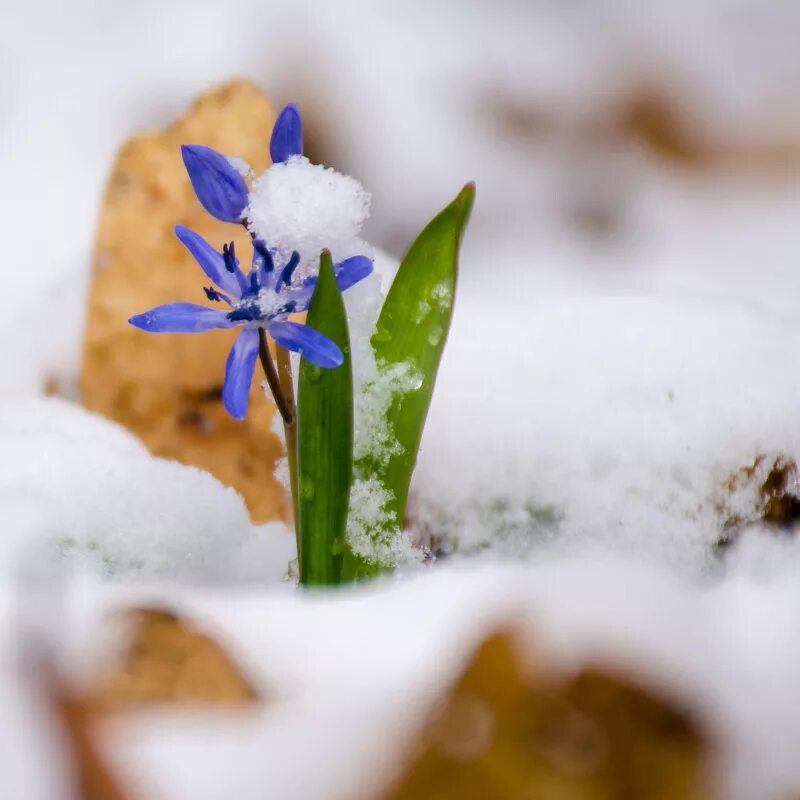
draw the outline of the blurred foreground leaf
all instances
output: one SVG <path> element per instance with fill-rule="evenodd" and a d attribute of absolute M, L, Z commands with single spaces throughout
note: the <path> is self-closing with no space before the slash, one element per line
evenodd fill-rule
<path fill-rule="evenodd" d="M 297 462 L 298 466 L 299 500 L 300 581 L 305 585 L 335 585 L 341 581 L 348 505 L 352 476 L 353 422 L 352 374 L 349 337 L 345 307 L 334 276 L 332 258 L 326 251 L 322 256 L 319 276 L 306 321 L 307 325 L 328 337 L 338 345 L 344 356 L 344 362 L 340 367 L 331 369 L 321 368 L 304 359 L 300 363 L 298 390 Z"/>
<path fill-rule="evenodd" d="M 154 703 L 230 704 L 235 705 L 251 703 L 258 699 L 255 690 L 240 669 L 216 642 L 190 622 L 162 609 L 134 609 L 124 613 L 120 620 L 124 624 L 132 624 L 131 636 L 121 660 L 96 680 L 87 695 L 93 706 L 106 711 L 117 711 Z"/>
<path fill-rule="evenodd" d="M 132 800 L 133 796 L 123 789 L 122 784 L 106 763 L 101 750 L 97 745 L 98 733 L 93 711 L 83 700 L 60 687 L 55 687 L 52 699 L 61 724 L 64 740 L 70 760 L 74 784 L 72 792 L 65 792 L 64 796 L 78 800 Z M 43 769 L 52 769 L 53 764 L 44 764 Z"/>
<path fill-rule="evenodd" d="M 604 669 L 587 668 L 566 680 L 557 680 L 525 668 L 509 635 L 495 635 L 484 642 L 463 675 L 414 746 L 407 771 L 382 800 L 612 800 L 631 797 L 640 800 L 697 800 L 711 796 L 705 784 L 706 742 L 694 720 L 672 704 Z"/>

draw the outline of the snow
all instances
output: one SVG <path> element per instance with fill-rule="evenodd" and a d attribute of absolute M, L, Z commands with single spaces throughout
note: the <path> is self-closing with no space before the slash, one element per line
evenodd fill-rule
<path fill-rule="evenodd" d="M 236 156 L 227 156 L 227 160 L 234 169 L 243 177 L 247 179 L 250 179 L 254 177 L 254 172 L 252 168 L 243 158 Z"/>
<path fill-rule="evenodd" d="M 512 565 L 485 563 L 443 567 L 413 577 L 330 594 L 313 592 L 302 598 L 277 590 L 219 596 L 161 590 L 167 603 L 196 618 L 229 649 L 271 701 L 263 708 L 222 718 L 218 713 L 164 711 L 135 716 L 115 726 L 108 744 L 120 769 L 159 798 L 206 800 L 228 792 L 243 800 L 260 797 L 266 785 L 278 796 L 329 799 L 371 797 L 397 767 L 397 759 L 441 692 L 459 673 L 464 659 L 489 631 L 512 627 L 537 655 L 540 665 L 570 674 L 583 664 L 607 664 L 680 704 L 691 705 L 714 737 L 713 771 L 725 782 L 722 796 L 734 800 L 791 796 L 800 781 L 800 770 L 793 748 L 800 726 L 792 698 L 800 657 L 796 618 L 800 602 L 798 560 L 787 564 L 776 550 L 771 581 L 765 582 L 748 557 L 713 586 L 687 582 L 662 567 L 619 558 L 581 558 Z M 96 632 L 98 618 L 110 598 L 93 590 L 83 594 L 74 628 L 78 644 Z"/>
<path fill-rule="evenodd" d="M 355 179 L 318 164 L 313 164 L 304 156 L 293 156 L 286 161 L 272 165 L 254 180 L 245 212 L 249 229 L 276 251 L 278 265 L 286 264 L 294 251 L 300 254 L 300 262 L 297 273 L 298 278 L 317 273 L 321 250 L 329 249 L 335 264 L 355 255 L 370 255 L 370 249 L 358 236 L 369 213 L 371 197 Z"/>
<path fill-rule="evenodd" d="M 353 454 L 356 461 L 364 460 L 372 464 L 385 465 L 392 455 L 402 453 L 402 448 L 386 419 L 386 415 L 398 395 L 419 388 L 422 382 L 422 373 L 409 363 L 402 362 L 393 364 L 381 363 L 375 365 L 374 376 L 361 383 L 360 390 L 354 397 L 354 408 L 355 425 Z"/>
<path fill-rule="evenodd" d="M 537 304 L 524 316 L 510 319 L 504 305 L 459 298 L 412 487 L 411 512 L 417 526 L 444 538 L 447 548 L 471 550 L 499 542 L 507 553 L 600 549 L 631 553 L 693 572 L 707 571 L 714 563 L 713 544 L 721 534 L 723 520 L 718 509 L 726 478 L 761 454 L 798 456 L 800 437 L 792 422 L 800 389 L 800 377 L 785 365 L 800 349 L 800 332 L 797 327 L 743 308 L 685 297 L 677 299 L 642 293 L 565 299 Z M 498 320 L 502 318 L 503 342 L 497 343 Z M 443 471 L 441 453 L 449 454 Z"/>
<path fill-rule="evenodd" d="M 393 514 L 387 507 L 391 502 L 392 496 L 381 481 L 374 477 L 364 477 L 356 475 L 351 486 L 346 535 L 347 541 L 353 552 L 369 562 L 392 568 L 405 567 L 421 562 L 425 555 L 423 551 L 415 547 L 412 538 L 407 532 L 397 529 L 393 522 Z"/>
<path fill-rule="evenodd" d="M 282 542 L 292 540 L 282 525 L 274 524 L 254 529 L 241 497 L 205 472 L 170 461 L 152 458 L 136 438 L 116 425 L 64 401 L 51 399 L 0 404 L 0 500 L 8 526 L 0 556 L 0 568 L 13 572 L 18 554 L 13 546 L 40 544 L 43 550 L 55 552 L 75 570 L 115 580 L 151 581 L 160 579 L 217 584 L 234 580 L 282 580 L 292 548 Z"/>
<path fill-rule="evenodd" d="M 0 700 L 3 704 L 4 712 L 0 721 L 0 735 L 3 745 L 0 755 L 0 795 L 6 798 L 24 798 L 28 800 L 59 800 L 64 797 L 64 781 L 71 779 L 71 766 L 65 756 L 63 748 L 64 744 L 52 709 L 48 707 L 30 681 L 14 674 L 0 678 Z"/>

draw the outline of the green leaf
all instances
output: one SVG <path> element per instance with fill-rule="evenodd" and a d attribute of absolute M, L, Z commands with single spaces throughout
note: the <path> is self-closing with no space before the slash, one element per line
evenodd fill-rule
<path fill-rule="evenodd" d="M 405 371 L 387 413 L 387 421 L 399 445 L 398 452 L 382 462 L 375 458 L 360 460 L 355 466 L 356 476 L 376 476 L 392 498 L 386 507 L 395 528 L 403 525 L 408 489 L 444 346 L 450 325 L 457 279 L 459 246 L 474 202 L 475 186 L 471 183 L 465 186 L 454 200 L 427 225 L 411 246 L 403 259 L 381 310 L 372 343 L 379 370 L 399 364 Z"/>
<path fill-rule="evenodd" d="M 319 275 L 305 323 L 334 341 L 344 354 L 344 362 L 339 368 L 321 368 L 303 359 L 299 369 L 297 448 L 299 499 L 300 582 L 305 585 L 329 585 L 341 582 L 348 503 L 352 477 L 353 425 L 352 374 L 347 318 L 341 295 L 335 279 L 330 253 L 323 251 Z"/>

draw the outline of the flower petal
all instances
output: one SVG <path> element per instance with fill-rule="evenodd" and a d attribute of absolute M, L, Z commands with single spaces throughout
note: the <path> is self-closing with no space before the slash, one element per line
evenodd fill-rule
<path fill-rule="evenodd" d="M 245 328 L 237 337 L 229 353 L 226 364 L 224 385 L 222 394 L 224 407 L 234 419 L 243 419 L 246 414 L 250 389 L 259 348 L 259 333 L 257 328 Z"/>
<path fill-rule="evenodd" d="M 184 163 L 197 198 L 206 210 L 215 217 L 225 222 L 239 222 L 248 201 L 248 191 L 246 183 L 240 174 L 228 161 L 226 157 L 211 148 L 201 145 L 182 145 L 181 150 Z"/>
<path fill-rule="evenodd" d="M 239 282 L 234 274 L 226 270 L 224 256 L 217 251 L 200 235 L 181 225 L 176 225 L 174 230 L 176 235 L 182 243 L 189 251 L 211 281 L 226 292 L 237 298 L 241 297 L 241 290 Z"/>
<path fill-rule="evenodd" d="M 155 307 L 146 312 L 130 317 L 129 323 L 145 331 L 155 333 L 195 333 L 220 328 L 227 328 L 235 326 L 237 322 L 228 319 L 226 312 L 187 302 L 176 302 Z"/>
<path fill-rule="evenodd" d="M 343 292 L 365 278 L 373 272 L 373 264 L 372 260 L 365 256 L 353 256 L 335 265 L 334 271 L 338 287 Z"/>
<path fill-rule="evenodd" d="M 280 113 L 273 128 L 270 143 L 270 153 L 273 163 L 286 162 L 292 155 L 303 155 L 302 123 L 299 111 L 295 104 L 288 104 Z"/>
<path fill-rule="evenodd" d="M 298 287 L 291 287 L 283 290 L 282 296 L 285 298 L 284 307 L 288 309 L 285 313 L 301 313 L 308 309 L 314 290 L 316 280 L 311 283 Z"/>
<path fill-rule="evenodd" d="M 321 367 L 332 368 L 340 366 L 343 362 L 343 355 L 340 349 L 332 340 L 315 330 L 305 325 L 289 321 L 277 321 L 266 324 L 269 333 L 277 343 L 290 350 L 297 352 L 309 361 Z"/>

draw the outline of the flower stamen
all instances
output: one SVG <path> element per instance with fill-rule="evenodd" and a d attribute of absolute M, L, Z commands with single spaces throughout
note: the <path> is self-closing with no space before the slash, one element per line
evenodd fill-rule
<path fill-rule="evenodd" d="M 227 271 L 231 273 L 235 273 L 238 263 L 235 254 L 235 244 L 232 240 L 230 243 L 223 244 L 223 252 L 224 264 Z"/>
<path fill-rule="evenodd" d="M 289 260 L 283 269 L 275 288 L 275 292 L 279 293 L 284 286 L 290 284 L 293 274 L 300 262 L 300 254 L 294 250 Z"/>
<path fill-rule="evenodd" d="M 260 258 L 261 260 L 261 266 L 265 273 L 271 273 L 274 268 L 274 264 L 273 257 L 263 239 L 255 239 L 252 244 L 254 249 Z"/>
<path fill-rule="evenodd" d="M 224 302 L 233 307 L 233 302 L 228 296 L 212 287 L 203 287 L 206 296 L 210 301 L 217 302 Z"/>

